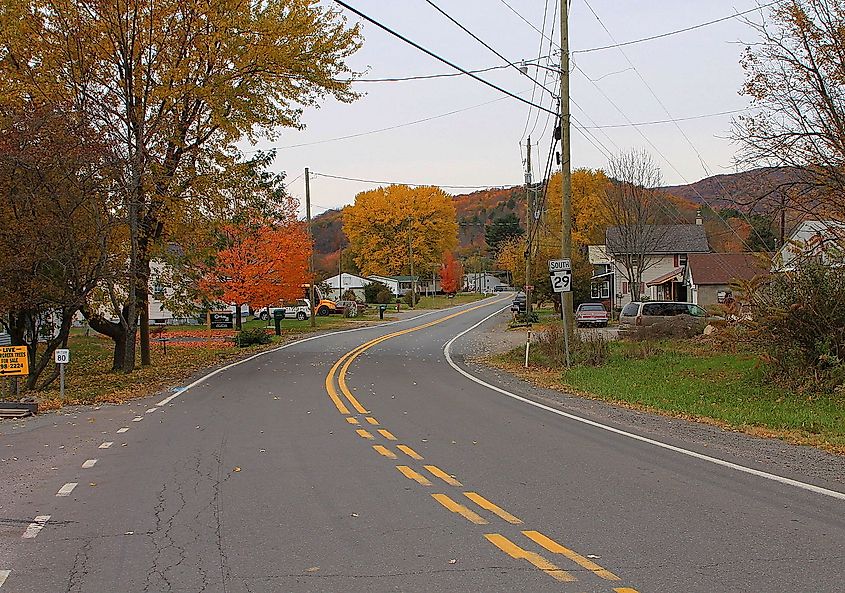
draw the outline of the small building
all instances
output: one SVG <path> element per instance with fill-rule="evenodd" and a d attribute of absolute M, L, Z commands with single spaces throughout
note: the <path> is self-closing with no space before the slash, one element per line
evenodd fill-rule
<path fill-rule="evenodd" d="M 341 300 L 346 293 L 350 290 L 356 295 L 356 300 L 364 301 L 364 288 L 372 282 L 372 281 L 362 276 L 344 272 L 325 279 L 323 283 L 329 287 L 326 297 L 332 300 Z"/>
<path fill-rule="evenodd" d="M 771 253 L 689 253 L 685 274 L 685 283 L 690 302 L 703 306 L 725 303 L 734 299 L 732 292 L 732 284 L 741 280 L 747 281 L 759 276 L 768 275 L 771 264 Z"/>
<path fill-rule="evenodd" d="M 810 258 L 815 258 L 826 264 L 835 265 L 845 265 L 845 223 L 831 220 L 802 221 L 793 231 L 775 255 L 772 261 L 772 272 L 786 272 L 794 270 L 797 263 L 803 259 Z"/>
<path fill-rule="evenodd" d="M 475 273 L 465 274 L 463 283 L 466 291 L 471 292 L 477 292 L 485 294 L 493 293 L 498 286 L 507 286 L 498 276 L 491 272 L 481 272 Z"/>

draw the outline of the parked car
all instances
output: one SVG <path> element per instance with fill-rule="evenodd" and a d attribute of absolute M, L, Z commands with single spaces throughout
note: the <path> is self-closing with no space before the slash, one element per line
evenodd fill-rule
<path fill-rule="evenodd" d="M 589 325 L 595 325 L 600 327 L 604 327 L 608 326 L 609 314 L 602 303 L 582 303 L 577 308 L 575 314 L 575 319 L 577 327 L 583 327 Z"/>
<path fill-rule="evenodd" d="M 493 288 L 493 292 L 508 292 L 513 291 L 516 289 L 512 287 L 507 285 L 498 285 Z"/>
<path fill-rule="evenodd" d="M 266 321 L 274 318 L 276 311 L 284 310 L 285 314 L 283 318 L 292 319 L 304 320 L 309 318 L 311 308 L 307 299 L 298 299 L 294 302 L 272 307 L 267 307 L 261 310 L 258 316 L 261 320 Z"/>
<path fill-rule="evenodd" d="M 526 294 L 522 292 L 518 292 L 515 296 L 511 306 L 511 310 L 515 313 L 525 313 L 527 310 L 527 301 Z"/>
<path fill-rule="evenodd" d="M 635 301 L 627 304 L 622 310 L 619 319 L 619 333 L 631 332 L 635 327 L 652 325 L 660 320 L 680 315 L 687 315 L 707 320 L 708 314 L 704 309 L 696 304 L 685 302 L 654 301 L 644 302 Z M 713 315 L 709 318 L 716 319 Z"/>

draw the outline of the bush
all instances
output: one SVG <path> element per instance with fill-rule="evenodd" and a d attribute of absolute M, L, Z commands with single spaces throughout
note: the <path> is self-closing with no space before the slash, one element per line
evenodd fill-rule
<path fill-rule="evenodd" d="M 366 303 L 381 304 L 392 302 L 393 296 L 389 288 L 384 284 L 378 281 L 374 281 L 364 287 L 365 301 Z"/>
<path fill-rule="evenodd" d="M 532 323 L 536 323 L 539 321 L 539 317 L 536 311 L 529 312 L 520 312 L 515 315 L 515 322 L 523 324 Z"/>
<path fill-rule="evenodd" d="M 706 325 L 705 321 L 699 318 L 688 315 L 680 315 L 661 319 L 650 325 L 636 327 L 627 337 L 632 340 L 637 341 L 660 340 L 669 338 L 680 339 L 692 338 L 701 335 Z"/>
<path fill-rule="evenodd" d="M 412 295 L 413 297 L 413 303 L 418 304 L 420 300 L 420 294 L 418 293 L 414 294 L 413 291 L 408 290 L 403 296 L 402 299 L 406 305 L 411 306 L 412 302 Z"/>
<path fill-rule="evenodd" d="M 741 322 L 748 328 L 747 338 L 762 351 L 776 378 L 781 382 L 791 386 L 808 388 L 814 391 L 832 392 L 845 381 L 845 268 L 805 260 L 793 271 L 774 275 L 747 296 L 751 306 L 749 318 Z"/>
<path fill-rule="evenodd" d="M 598 331 L 582 332 L 575 331 L 570 334 L 570 358 L 573 365 L 597 367 L 605 364 L 610 354 L 610 345 L 604 333 Z M 546 327 L 538 336 L 535 347 L 543 357 L 549 359 L 558 366 L 565 366 L 566 362 L 565 340 L 562 324 L 553 324 Z"/>
<path fill-rule="evenodd" d="M 357 294 L 351 289 L 347 289 L 343 294 L 340 300 L 353 301 L 358 302 L 359 300 Z"/>
<path fill-rule="evenodd" d="M 237 333 L 234 338 L 235 345 L 239 347 L 246 347 L 254 345 L 261 345 L 268 344 L 272 341 L 272 337 L 266 332 L 264 328 L 252 328 L 248 329 L 245 329 Z"/>

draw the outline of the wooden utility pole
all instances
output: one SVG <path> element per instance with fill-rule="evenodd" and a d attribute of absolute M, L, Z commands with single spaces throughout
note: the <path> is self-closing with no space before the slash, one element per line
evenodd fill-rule
<path fill-rule="evenodd" d="M 526 231 L 527 235 L 525 257 L 525 277 L 524 288 L 526 296 L 526 315 L 530 315 L 532 304 L 530 285 L 530 278 L 532 247 L 532 225 L 534 221 L 531 194 L 532 190 L 531 149 L 531 139 L 529 135 L 526 141 L 526 149 L 527 153 L 525 177 L 526 193 Z"/>
<path fill-rule="evenodd" d="M 568 0 L 561 0 L 560 4 L 561 70 L 561 95 L 560 99 L 561 115 L 561 158 L 562 190 L 561 255 L 562 259 L 571 259 L 572 253 L 571 223 L 572 219 L 571 188 L 571 170 L 570 121 L 569 60 L 568 21 Z M 572 323 L 573 318 L 573 300 L 572 291 L 562 293 L 561 303 L 562 311 L 566 323 Z"/>
<path fill-rule="evenodd" d="M 305 186 L 306 208 L 307 229 L 309 241 L 311 245 L 311 250 L 309 258 L 309 300 L 311 311 L 309 316 L 311 328 L 316 327 L 315 289 L 314 282 L 314 250 L 311 217 L 310 188 L 310 181 L 309 168 L 305 167 Z"/>
<path fill-rule="evenodd" d="M 409 258 L 411 285 L 411 302 L 410 304 L 411 308 L 415 308 L 415 302 L 416 282 L 414 278 L 414 263 L 413 258 L 412 235 L 412 220 L 410 216 L 408 219 L 408 236 Z"/>

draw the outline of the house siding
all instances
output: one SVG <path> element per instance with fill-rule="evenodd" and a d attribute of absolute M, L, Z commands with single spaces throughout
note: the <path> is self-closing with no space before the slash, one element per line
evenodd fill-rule
<path fill-rule="evenodd" d="M 651 257 L 651 265 L 645 271 L 642 276 L 642 280 L 645 285 L 644 292 L 650 300 L 656 300 L 656 292 L 655 287 L 648 287 L 648 282 L 662 275 L 670 272 L 676 268 L 674 264 L 675 258 L 674 254 L 663 256 L 659 256 L 658 261 Z M 621 262 L 615 261 L 617 283 L 621 286 L 629 282 L 626 280 L 627 269 Z M 622 298 L 617 300 L 618 306 L 623 307 L 630 302 L 639 298 L 639 295 L 633 295 L 629 287 L 628 294 L 622 294 Z"/>

